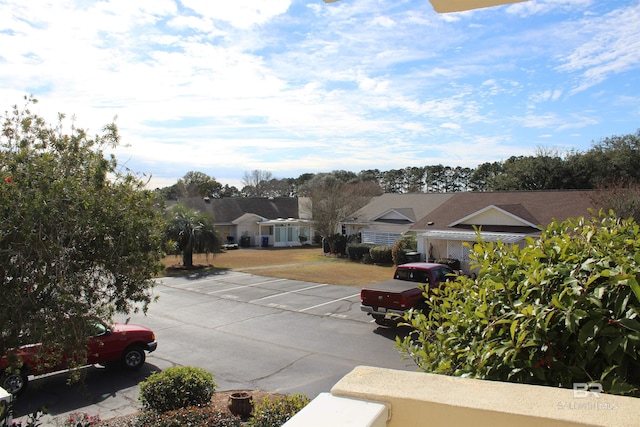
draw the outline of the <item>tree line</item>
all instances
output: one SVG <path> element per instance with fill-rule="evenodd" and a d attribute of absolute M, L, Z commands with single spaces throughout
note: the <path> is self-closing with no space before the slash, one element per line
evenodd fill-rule
<path fill-rule="evenodd" d="M 163 200 L 173 200 L 184 197 L 307 197 L 319 183 L 328 179 L 346 184 L 358 184 L 365 183 L 377 185 L 379 193 L 440 193 L 463 192 L 559 190 L 580 189 L 595 189 L 629 184 L 640 181 L 640 129 L 634 134 L 607 137 L 595 142 L 589 150 L 582 152 L 576 150 L 563 154 L 555 150 L 538 149 L 534 156 L 511 156 L 507 160 L 483 163 L 474 168 L 441 165 L 414 166 L 384 171 L 377 169 L 369 169 L 358 172 L 339 170 L 323 173 L 305 173 L 296 178 L 276 178 L 270 171 L 256 170 L 245 172 L 242 181 L 243 186 L 240 190 L 236 186 L 223 185 L 203 172 L 190 171 L 174 185 L 155 190 Z"/>

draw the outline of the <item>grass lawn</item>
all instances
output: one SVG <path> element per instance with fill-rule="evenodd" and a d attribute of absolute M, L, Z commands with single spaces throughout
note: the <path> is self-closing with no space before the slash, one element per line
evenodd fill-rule
<path fill-rule="evenodd" d="M 361 287 L 367 285 L 392 278 L 394 270 L 393 266 L 368 265 L 324 254 L 321 248 L 313 246 L 298 248 L 242 248 L 208 256 L 202 255 L 194 255 L 194 264 L 204 264 L 216 269 L 229 269 L 259 275 L 312 282 Z M 181 256 L 168 256 L 162 262 L 167 267 L 183 262 Z"/>

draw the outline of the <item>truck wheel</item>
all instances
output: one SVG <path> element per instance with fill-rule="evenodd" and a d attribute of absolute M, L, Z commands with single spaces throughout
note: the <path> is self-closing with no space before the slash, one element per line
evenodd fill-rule
<path fill-rule="evenodd" d="M 24 392 L 28 384 L 28 376 L 25 370 L 21 370 L 20 372 L 8 373 L 0 373 L 0 383 L 2 388 L 9 393 L 16 396 Z"/>
<path fill-rule="evenodd" d="M 122 365 L 126 368 L 130 370 L 136 370 L 140 368 L 145 363 L 146 357 L 144 350 L 141 345 L 132 345 L 126 349 L 122 355 L 121 360 Z"/>

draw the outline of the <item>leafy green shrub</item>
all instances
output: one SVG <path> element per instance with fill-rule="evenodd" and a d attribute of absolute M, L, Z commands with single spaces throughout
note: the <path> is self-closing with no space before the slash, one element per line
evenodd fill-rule
<path fill-rule="evenodd" d="M 347 247 L 347 254 L 350 260 L 357 261 L 361 261 L 365 255 L 369 255 L 369 251 L 373 246 L 372 244 L 360 243 L 350 243 Z"/>
<path fill-rule="evenodd" d="M 408 261 L 406 254 L 409 252 L 413 252 L 417 250 L 417 242 L 415 234 L 410 234 L 405 236 L 404 236 L 396 242 L 392 248 L 392 259 L 394 265 L 399 265 L 407 263 Z"/>
<path fill-rule="evenodd" d="M 369 253 L 374 263 L 379 264 L 388 265 L 393 264 L 392 251 L 392 247 L 388 246 L 375 246 L 370 249 Z"/>
<path fill-rule="evenodd" d="M 599 382 L 607 393 L 640 396 L 640 226 L 632 220 L 620 220 L 612 213 L 600 213 L 590 219 L 570 219 L 560 223 L 554 221 L 543 232 L 539 239 L 528 238 L 524 247 L 496 242 L 485 242 L 478 238 L 470 255 L 479 272 L 477 280 L 461 277 L 433 295 L 428 302 L 430 309 L 427 315 L 415 312 L 405 317 L 415 329 L 413 336 L 397 340 L 397 348 L 426 372 L 514 382 L 570 387 L 575 383 Z"/>
<path fill-rule="evenodd" d="M 138 416 L 136 420 L 136 425 L 142 427 L 150 426 L 159 427 L 182 427 L 186 426 L 219 427 L 242 427 L 240 418 L 215 409 L 210 406 L 191 406 L 193 407 L 182 408 L 162 413 L 152 412 L 146 412 Z"/>
<path fill-rule="evenodd" d="M 249 422 L 249 427 L 280 427 L 310 402 L 306 395 L 296 394 L 279 397 L 275 399 L 264 398 L 254 409 L 254 413 L 253 417 Z"/>
<path fill-rule="evenodd" d="M 141 382 L 139 399 L 145 409 L 161 413 L 181 408 L 205 404 L 209 402 L 217 386 L 211 374 L 204 369 L 192 367 L 177 367 L 169 368 L 159 373 L 155 372 L 145 381 Z"/>

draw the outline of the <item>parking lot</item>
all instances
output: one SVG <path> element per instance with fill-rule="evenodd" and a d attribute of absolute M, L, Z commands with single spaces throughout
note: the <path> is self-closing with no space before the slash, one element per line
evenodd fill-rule
<path fill-rule="evenodd" d="M 370 322 L 371 318 L 360 311 L 359 288 L 281 279 L 231 271 L 226 271 L 220 273 L 198 276 L 186 279 L 182 277 L 178 278 L 162 278 L 161 283 L 168 287 L 214 296 L 219 298 L 312 315 L 335 317 L 361 322 Z"/>
<path fill-rule="evenodd" d="M 356 367 L 362 365 L 415 371 L 414 363 L 402 359 L 394 346 L 396 331 L 378 327 L 359 309 L 359 288 L 276 278 L 224 270 L 158 279 L 154 293 L 159 299 L 151 305 L 146 314 L 139 313 L 114 319 L 150 327 L 157 335 L 158 349 L 148 355 L 146 365 L 136 372 L 88 367 L 84 385 L 67 385 L 65 372 L 36 379 L 16 403 L 16 416 L 23 417 L 44 405 L 50 411 L 43 426 L 55 426 L 58 420 L 73 412 L 85 412 L 106 419 L 135 412 L 139 408 L 137 384 L 153 372 L 173 366 L 198 366 L 213 373 L 219 391 L 236 390 L 262 390 L 283 393 L 303 393 L 312 398 L 321 392 L 328 392 L 337 381 Z"/>

